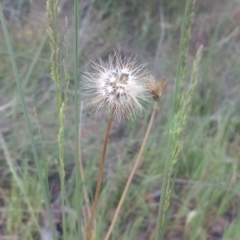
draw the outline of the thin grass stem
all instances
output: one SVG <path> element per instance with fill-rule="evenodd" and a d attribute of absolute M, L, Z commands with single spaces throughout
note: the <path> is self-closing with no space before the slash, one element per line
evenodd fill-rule
<path fill-rule="evenodd" d="M 81 121 L 83 105 L 83 102 L 81 102 L 80 113 L 79 130 L 79 146 L 78 144 L 79 151 L 78 149 L 79 153 L 79 161 L 80 173 L 83 185 L 83 192 L 86 205 L 87 213 L 88 217 L 88 221 L 89 221 L 91 213 L 90 209 L 89 200 L 85 184 L 85 175 L 84 171 L 83 162 L 81 154 Z"/>
<path fill-rule="evenodd" d="M 95 194 L 94 201 L 91 212 L 91 214 L 87 230 L 87 236 L 86 240 L 90 240 L 91 238 L 92 228 L 95 214 L 99 196 L 102 180 L 103 176 L 103 172 L 105 159 L 107 147 L 112 124 L 114 119 L 115 108 L 113 108 L 111 113 L 107 128 L 104 141 L 103 149 L 101 158 L 100 162 L 98 178 L 96 190 Z"/>
<path fill-rule="evenodd" d="M 149 136 L 150 131 L 152 127 L 156 112 L 158 103 L 157 100 L 154 104 L 154 105 L 151 116 L 142 144 L 135 162 L 133 167 L 131 171 L 126 184 L 120 200 L 119 202 L 116 210 L 112 221 L 107 233 L 106 238 L 105 236 L 104 240 L 108 240 L 109 239 L 114 227 L 118 217 L 123 203 L 128 191 L 134 175 L 139 165 L 142 155 L 144 149 L 146 145 L 147 140 Z"/>
<path fill-rule="evenodd" d="M 38 62 L 40 55 L 47 40 L 48 39 L 46 35 L 43 40 L 41 42 L 34 57 L 31 62 L 30 66 L 26 75 L 23 86 L 28 86 L 30 78 L 30 77 L 32 74 L 37 62 Z"/>
<path fill-rule="evenodd" d="M 79 153 L 79 125 L 78 127 L 79 121 L 79 97 L 78 93 L 79 91 L 79 87 L 78 68 L 79 70 L 78 61 L 78 44 L 79 38 L 78 34 L 79 24 L 79 0 L 74 0 L 74 85 L 75 90 L 74 94 L 75 110 L 75 162 L 76 168 L 75 166 L 76 192 L 76 197 L 77 201 L 76 206 L 78 214 L 78 236 L 80 239 L 82 226 L 81 221 L 81 213 L 80 215 L 81 209 L 81 203 L 80 198 L 81 200 L 81 194 L 80 189 L 81 191 L 81 185 L 80 181 L 81 177 L 80 178 Z"/>

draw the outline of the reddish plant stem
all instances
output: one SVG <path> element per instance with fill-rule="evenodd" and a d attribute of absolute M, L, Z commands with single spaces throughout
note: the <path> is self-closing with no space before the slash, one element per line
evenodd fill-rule
<path fill-rule="evenodd" d="M 111 113 L 107 128 L 104 141 L 103 149 L 101 158 L 100 163 L 98 178 L 96 190 L 95 194 L 94 201 L 91 212 L 91 214 L 87 230 L 87 236 L 86 240 L 91 240 L 91 236 L 93 223 L 97 205 L 100 191 L 103 176 L 103 172 L 105 159 L 107 147 L 109 137 L 112 124 L 112 123 L 114 119 L 114 115 L 115 109 L 113 109 Z"/>

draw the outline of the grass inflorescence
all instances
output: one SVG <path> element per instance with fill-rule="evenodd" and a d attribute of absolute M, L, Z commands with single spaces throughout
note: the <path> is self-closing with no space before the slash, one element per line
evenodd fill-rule
<path fill-rule="evenodd" d="M 186 59 L 190 42 L 191 36 L 191 28 L 193 20 L 194 8 L 195 4 L 195 0 L 189 0 L 186 4 L 185 14 L 184 19 L 184 24 L 182 28 L 182 34 L 180 46 L 178 68 L 174 89 L 172 114 L 170 126 L 170 133 L 168 147 L 168 151 L 169 151 L 167 159 L 165 161 L 164 173 L 163 177 L 161 197 L 159 208 L 157 227 L 155 239 L 164 239 L 167 217 L 167 211 L 169 207 L 171 199 L 172 191 L 172 181 L 174 181 L 174 166 L 178 160 L 183 147 L 183 134 L 186 124 L 187 118 L 189 114 L 191 105 L 191 101 L 193 94 L 197 81 L 196 73 L 200 58 L 201 54 L 201 48 L 198 52 L 193 67 L 193 73 L 191 79 L 190 84 L 186 93 L 184 91 L 186 84 L 187 71 L 186 64 Z"/>
<path fill-rule="evenodd" d="M 65 200 L 66 202 L 65 196 L 66 192 L 65 187 L 65 176 L 64 149 L 64 141 L 65 125 L 64 127 L 65 119 L 65 113 L 67 102 L 68 104 L 69 86 L 70 77 L 67 64 L 68 58 L 68 53 L 67 38 L 65 35 L 63 47 L 65 51 L 63 52 L 64 56 L 63 61 L 60 61 L 59 54 L 60 42 L 58 22 L 57 18 L 59 6 L 57 0 L 47 0 L 47 6 L 46 10 L 47 14 L 48 32 L 51 51 L 51 76 L 56 88 L 57 98 L 58 119 L 59 125 L 58 138 L 59 154 L 60 177 L 61 187 L 61 194 L 62 210 L 63 234 L 64 240 L 66 237 L 66 229 L 65 204 Z M 63 98 L 62 93 L 61 82 L 66 83 L 65 84 Z M 60 72 L 63 66 L 63 74 Z M 64 79 L 61 81 L 61 75 Z"/>

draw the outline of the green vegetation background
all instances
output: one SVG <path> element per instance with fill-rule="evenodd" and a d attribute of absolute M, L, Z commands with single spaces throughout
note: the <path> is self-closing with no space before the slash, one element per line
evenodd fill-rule
<path fill-rule="evenodd" d="M 240 35 L 239 31 L 240 13 L 240 1 L 197 1 L 196 14 L 192 30 L 192 37 L 187 64 L 191 67 L 197 48 L 203 44 L 203 56 L 199 72 L 198 86 L 192 101 L 192 109 L 186 128 L 184 149 L 180 157 L 166 235 L 166 239 L 226 239 L 240 240 L 239 190 L 240 130 L 239 67 Z M 150 1 L 137 0 L 109 1 L 95 1 L 80 1 L 79 42 L 79 81 L 81 71 L 86 70 L 89 61 L 97 56 L 104 58 L 115 49 L 119 49 L 126 55 L 135 54 L 148 65 L 158 79 L 164 76 L 169 79 L 168 88 L 161 102 L 159 111 L 144 154 L 142 164 L 135 177 L 111 239 L 141 240 L 154 239 L 158 205 L 161 192 L 160 187 L 167 147 L 167 132 L 174 80 L 176 73 L 181 30 L 185 1 L 150 0 Z M 46 30 L 45 1 L 9 0 L 1 0 L 15 56 L 38 154 L 44 168 L 49 176 L 49 183 L 52 201 L 57 209 L 60 193 L 60 183 L 58 175 L 58 144 L 57 140 L 58 128 L 55 88 L 50 75 L 50 51 Z M 0 153 L 0 236 L 21 239 L 37 239 L 40 231 L 46 226 L 46 215 L 42 206 L 43 198 L 36 172 L 30 141 L 16 88 L 12 68 L 2 31 L 0 28 L 0 134 L 1 138 Z M 118 202 L 143 136 L 151 108 L 136 122 L 125 122 L 114 125 L 111 136 L 105 171 L 105 177 L 98 210 L 97 236 L 102 239 Z M 65 127 L 65 137 L 66 193 L 69 200 L 67 217 L 68 239 L 75 239 L 75 230 L 76 212 L 71 211 L 77 200 L 83 205 L 84 199 L 82 195 L 78 199 L 75 192 L 74 158 L 75 150 L 73 56 L 74 52 L 73 45 L 74 38 L 73 21 L 73 1 L 66 1 L 59 10 L 59 25 L 61 30 L 65 30 L 65 16 L 68 16 L 69 25 L 70 59 L 68 63 L 70 70 L 70 88 Z M 81 121 L 81 144 L 87 189 L 90 197 L 93 198 L 98 164 L 106 122 L 101 116 L 93 117 L 83 102 Z M 86 214 L 83 209 L 81 213 L 83 219 Z"/>

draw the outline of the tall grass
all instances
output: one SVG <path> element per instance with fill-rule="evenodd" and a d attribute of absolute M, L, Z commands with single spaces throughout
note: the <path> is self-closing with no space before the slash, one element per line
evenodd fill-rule
<path fill-rule="evenodd" d="M 186 93 L 184 93 L 184 89 L 186 84 L 187 71 L 186 66 L 186 59 L 188 51 L 189 44 L 191 36 L 191 28 L 193 20 L 194 8 L 195 4 L 195 0 L 188 0 L 185 8 L 184 23 L 182 29 L 182 35 L 181 39 L 179 57 L 178 66 L 174 89 L 171 118 L 170 123 L 170 132 L 168 146 L 167 157 L 165 163 L 162 185 L 161 192 L 161 197 L 159 207 L 157 226 L 155 240 L 164 239 L 165 232 L 167 220 L 167 214 L 171 199 L 172 191 L 172 183 L 174 180 L 174 167 L 177 163 L 178 159 L 183 147 L 183 132 L 185 128 L 188 115 L 190 111 L 191 103 L 193 92 L 196 86 L 196 79 L 197 69 L 200 59 L 201 53 L 201 49 L 197 54 L 197 56 L 193 66 L 193 71 L 191 79 L 190 84 Z"/>
<path fill-rule="evenodd" d="M 55 240 L 56 238 L 56 233 L 52 218 L 50 203 L 49 194 L 48 189 L 46 185 L 46 179 L 44 179 L 42 165 L 39 160 L 33 135 L 32 133 L 32 129 L 27 109 L 26 103 L 24 97 L 20 80 L 19 74 L 16 63 L 15 58 L 12 47 L 10 38 L 6 24 L 2 9 L 2 6 L 0 2 L 0 19 L 5 39 L 7 46 L 8 51 L 11 62 L 15 80 L 17 87 L 24 116 L 31 145 L 34 158 L 38 175 L 41 187 L 43 194 L 45 204 L 50 225 L 54 239 Z"/>
<path fill-rule="evenodd" d="M 67 36 L 65 36 L 63 45 L 60 47 L 60 40 L 58 22 L 57 18 L 59 5 L 57 0 L 50 0 L 47 2 L 47 6 L 46 10 L 47 14 L 48 32 L 51 51 L 51 76 L 53 81 L 55 85 L 57 97 L 58 120 L 59 124 L 58 137 L 59 155 L 60 177 L 61 191 L 62 213 L 63 237 L 66 240 L 66 228 L 65 205 L 66 198 L 65 196 L 66 192 L 65 187 L 65 176 L 64 149 L 64 141 L 65 125 L 64 127 L 65 119 L 65 113 L 67 102 L 68 104 L 69 86 L 70 77 L 67 64 L 68 60 L 68 49 Z M 63 55 L 64 57 L 60 59 L 59 52 L 60 48 L 64 49 Z M 63 97 L 62 95 L 62 91 L 64 91 Z M 66 28 L 68 27 L 66 22 Z M 62 86 L 64 87 L 62 90 Z"/>

